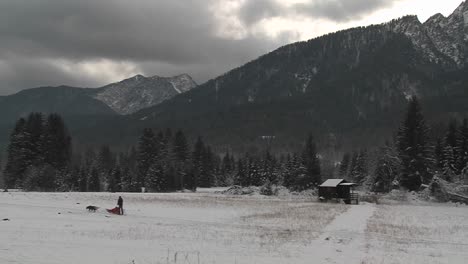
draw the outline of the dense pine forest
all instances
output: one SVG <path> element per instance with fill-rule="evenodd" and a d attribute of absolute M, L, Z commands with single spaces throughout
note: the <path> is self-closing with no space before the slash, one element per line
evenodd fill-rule
<path fill-rule="evenodd" d="M 445 136 L 436 138 L 431 136 L 431 129 L 425 120 L 418 99 L 413 97 L 409 102 L 406 114 L 399 128 L 395 130 L 395 136 L 383 146 L 372 149 L 362 149 L 349 153 L 344 153 L 341 162 L 330 160 L 321 155 L 313 136 L 313 132 L 305 136 L 302 148 L 292 153 L 272 153 L 268 147 L 260 150 L 256 149 L 245 153 L 231 153 L 227 150 L 222 153 L 213 151 L 213 147 L 205 143 L 203 137 L 199 136 L 195 142 L 189 142 L 183 130 L 169 130 L 157 131 L 147 128 L 142 131 L 137 145 L 124 152 L 113 152 L 111 146 L 104 145 L 97 149 L 90 148 L 82 152 L 72 152 L 72 137 L 68 132 L 65 122 L 59 115 L 53 114 L 46 116 L 40 113 L 32 113 L 26 118 L 19 118 L 11 135 L 3 172 L 3 180 L 5 188 L 19 188 L 30 191 L 131 192 L 141 192 L 143 187 L 148 192 L 170 192 L 184 190 L 196 191 L 197 187 L 232 186 L 264 186 L 281 185 L 295 191 L 315 188 L 324 180 L 330 178 L 343 178 L 357 183 L 367 190 L 378 192 L 387 192 L 395 188 L 404 188 L 410 190 L 417 190 L 423 185 L 429 184 L 435 175 L 449 182 L 461 182 L 466 176 L 468 169 L 468 118 L 461 121 L 451 120 L 445 130 Z"/>

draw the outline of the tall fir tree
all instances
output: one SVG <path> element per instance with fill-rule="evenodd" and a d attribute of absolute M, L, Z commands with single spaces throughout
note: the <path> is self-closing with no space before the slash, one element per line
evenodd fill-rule
<path fill-rule="evenodd" d="M 282 172 L 283 176 L 283 185 L 288 188 L 292 188 L 294 184 L 295 180 L 294 169 L 294 164 L 293 159 L 290 154 L 288 154 L 286 159 L 284 167 L 284 171 Z"/>
<path fill-rule="evenodd" d="M 400 185 L 410 190 L 418 190 L 423 182 L 428 183 L 431 179 L 431 175 L 429 169 L 430 161 L 430 153 L 427 134 L 428 128 L 426 125 L 419 102 L 415 96 L 409 100 L 408 110 L 405 117 L 398 132 L 397 145 L 399 156 L 402 162 L 402 166 L 400 176 Z"/>
<path fill-rule="evenodd" d="M 292 173 L 293 185 L 292 183 L 291 189 L 301 191 L 306 189 L 310 187 L 306 184 L 310 182 L 307 168 L 306 168 L 302 159 L 299 155 L 295 154 L 293 155 L 292 164 Z"/>
<path fill-rule="evenodd" d="M 96 167 L 94 167 L 90 169 L 88 176 L 88 181 L 87 179 L 88 184 L 87 189 L 89 192 L 100 192 L 101 190 L 101 182 L 100 178 L 99 171 Z"/>
<path fill-rule="evenodd" d="M 320 161 L 317 152 L 315 143 L 312 135 L 309 135 L 302 155 L 302 161 L 307 171 L 306 177 L 303 182 L 304 188 L 308 189 L 321 184 L 321 170 Z"/>
<path fill-rule="evenodd" d="M 249 155 L 248 160 L 247 175 L 249 186 L 259 186 L 263 184 L 261 177 L 260 165 L 259 164 L 258 158 L 251 155 Z"/>
<path fill-rule="evenodd" d="M 4 172 L 4 179 L 6 188 L 16 188 L 21 186 L 23 181 L 25 171 L 30 164 L 27 160 L 27 155 L 26 128 L 26 119 L 20 118 L 16 123 L 14 128 L 10 136 L 10 142 L 7 151 L 7 160 Z"/>
<path fill-rule="evenodd" d="M 164 168 L 161 161 L 155 160 L 151 163 L 151 164 L 147 172 L 147 178 L 146 176 L 147 181 L 146 185 L 151 191 L 158 192 L 163 192 L 168 190 L 168 187 L 167 178 L 165 174 Z"/>
<path fill-rule="evenodd" d="M 340 161 L 339 170 L 339 176 L 344 179 L 347 179 L 348 177 L 350 164 L 351 162 L 351 156 L 349 153 L 345 153 L 343 156 L 341 163 Z"/>
<path fill-rule="evenodd" d="M 173 148 L 174 164 L 177 189 L 194 189 L 194 186 L 191 185 L 192 179 L 189 177 L 193 176 L 189 173 L 190 166 L 189 161 L 189 148 L 186 137 L 182 131 L 178 130 L 175 135 L 173 141 Z"/>
<path fill-rule="evenodd" d="M 203 181 L 200 181 L 200 187 L 212 187 L 214 182 L 215 164 L 215 158 L 214 154 L 209 146 L 205 146 L 202 157 L 202 164 L 204 175 L 202 175 Z"/>
<path fill-rule="evenodd" d="M 446 180 L 451 181 L 454 179 L 455 174 L 459 174 L 459 172 L 456 165 L 457 161 L 457 154 L 456 152 L 458 140 L 457 137 L 457 125 L 456 120 L 452 120 L 449 125 L 444 141 L 443 156 L 443 167 L 442 171 L 444 176 Z"/>
<path fill-rule="evenodd" d="M 375 168 L 372 188 L 372 191 L 377 192 L 389 192 L 393 188 L 393 184 L 394 180 L 398 177 L 399 171 L 401 167 L 401 162 L 399 158 L 395 148 L 389 145 L 387 145 L 379 150 L 376 167 Z"/>
<path fill-rule="evenodd" d="M 461 174 L 464 169 L 468 167 L 468 120 L 466 117 L 459 129 L 458 134 L 458 139 L 456 151 L 457 155 L 457 160 L 456 165 L 457 171 Z"/>
<path fill-rule="evenodd" d="M 72 154 L 72 146 L 71 137 L 61 116 L 57 114 L 50 114 L 47 118 L 45 125 L 44 132 L 44 140 L 43 140 L 45 156 L 45 163 L 50 165 L 58 170 L 62 170 L 66 169 L 69 165 L 71 160 Z"/>
<path fill-rule="evenodd" d="M 434 148 L 434 161 L 435 171 L 440 172 L 443 170 L 444 166 L 444 147 L 442 141 L 443 140 L 439 138 L 436 140 L 436 144 Z"/>
<path fill-rule="evenodd" d="M 156 142 L 155 135 L 152 129 L 146 128 L 141 135 L 138 143 L 137 166 L 137 178 L 135 182 L 133 182 L 134 191 L 139 191 L 140 187 L 144 187 L 147 179 L 148 171 L 152 163 L 155 159 L 158 154 L 157 151 L 157 147 Z"/>
<path fill-rule="evenodd" d="M 247 186 L 246 173 L 246 169 L 244 164 L 245 164 L 241 158 L 239 158 L 237 164 L 237 172 L 235 178 L 235 185 L 243 186 Z"/>
<path fill-rule="evenodd" d="M 364 149 L 357 154 L 351 172 L 351 177 L 355 183 L 359 184 L 363 184 L 366 178 L 367 178 L 368 170 L 368 162 L 367 151 Z"/>
<path fill-rule="evenodd" d="M 44 116 L 40 113 L 31 113 L 28 117 L 26 122 L 25 133 L 26 148 L 28 149 L 28 154 L 26 158 L 29 161 L 30 165 L 39 166 L 43 165 L 45 161 L 44 152 L 51 148 L 48 146 L 44 146 L 45 142 L 43 142 L 45 133 L 44 129 Z"/>
<path fill-rule="evenodd" d="M 209 179 L 206 178 L 206 174 L 204 170 L 203 161 L 203 156 L 205 152 L 205 145 L 203 141 L 202 137 L 198 137 L 193 150 L 192 157 L 192 174 L 196 183 L 195 186 L 205 186 L 209 185 Z"/>
<path fill-rule="evenodd" d="M 109 146 L 105 145 L 104 145 L 100 147 L 97 158 L 97 168 L 99 172 L 100 176 L 100 177 L 105 183 L 106 189 L 111 191 L 115 191 L 116 187 L 116 185 L 115 187 L 116 182 L 112 177 L 113 170 L 115 169 L 116 165 L 116 163 L 114 155 L 111 151 Z"/>

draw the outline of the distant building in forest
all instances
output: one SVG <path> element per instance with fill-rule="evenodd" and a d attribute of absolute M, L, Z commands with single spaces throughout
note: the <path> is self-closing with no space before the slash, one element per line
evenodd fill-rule
<path fill-rule="evenodd" d="M 319 187 L 319 198 L 321 201 L 325 201 L 334 199 L 339 200 L 343 200 L 347 204 L 355 203 L 358 204 L 358 194 L 353 192 L 353 188 L 357 185 L 354 183 L 350 183 L 343 179 L 329 179 L 322 183 Z"/>

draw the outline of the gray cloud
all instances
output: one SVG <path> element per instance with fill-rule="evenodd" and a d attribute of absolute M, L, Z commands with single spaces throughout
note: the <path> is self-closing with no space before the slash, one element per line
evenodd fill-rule
<path fill-rule="evenodd" d="M 250 25 L 265 19 L 277 17 L 283 17 L 302 16 L 312 18 L 322 18 L 337 22 L 344 22 L 360 18 L 372 12 L 391 5 L 401 0 L 310 0 L 305 3 L 300 3 L 289 6 L 282 6 L 278 0 L 261 0 L 255 1 L 251 0 L 246 2 L 239 11 L 239 16 L 246 25 Z"/>
<path fill-rule="evenodd" d="M 20 89 L 44 85 L 55 85 L 62 84 L 86 86 L 96 86 L 104 84 L 104 80 L 84 72 L 74 72 L 61 66 L 56 60 L 65 61 L 71 64 L 104 59 L 117 63 L 126 62 L 133 64 L 144 74 L 174 75 L 183 72 L 191 73 L 200 83 L 288 42 L 285 38 L 273 38 L 260 34 L 246 34 L 240 39 L 231 39 L 219 36 L 219 19 L 215 18 L 211 6 L 220 0 L 179 0 L 175 1 L 159 0 L 82 0 L 78 1 L 66 0 L 16 0 L 14 1 L 0 1 L 0 94 L 10 93 Z"/>
<path fill-rule="evenodd" d="M 62 68 L 48 60 L 43 59 L 15 58 L 2 63 L 0 61 L 0 80 L 1 94 L 8 94 L 16 92 L 22 88 L 27 88 L 43 86 L 58 86 L 63 84 L 67 84 L 73 86 L 85 86 L 83 87 L 93 86 L 97 80 L 79 72 L 75 72 L 75 74 L 69 74 Z"/>
<path fill-rule="evenodd" d="M 268 18 L 280 16 L 285 10 L 276 1 L 272 0 L 252 0 L 248 1 L 240 8 L 239 13 L 240 18 L 245 24 L 250 25 L 255 23 L 265 18 Z"/>
<path fill-rule="evenodd" d="M 293 10 L 300 14 L 318 18 L 323 18 L 339 22 L 349 21 L 355 19 L 359 19 L 368 14 L 379 9 L 390 6 L 400 0 L 328 0 L 314 0 L 309 3 L 302 4 L 304 3 L 294 5 Z"/>
<path fill-rule="evenodd" d="M 232 30 L 238 30 L 236 24 L 216 16 L 218 10 L 212 8 L 222 3 L 231 3 L 236 0 L 81 0 L 0 0 L 0 94 L 7 94 L 26 88 L 48 85 L 66 85 L 95 87 L 106 84 L 110 79 L 117 81 L 132 74 L 141 73 L 147 75 L 175 75 L 181 73 L 189 73 L 200 83 L 212 78 L 293 40 L 299 38 L 294 30 L 281 33 L 275 38 L 258 32 L 250 33 L 250 29 L 259 21 L 265 18 L 299 16 L 344 21 L 362 16 L 398 0 L 312 0 L 306 4 L 298 4 L 287 7 L 283 6 L 279 0 L 246 0 L 235 15 L 242 23 L 241 34 L 231 37 Z M 107 61 L 103 65 L 92 66 L 96 62 Z M 223 29 L 230 32 L 219 32 Z"/>

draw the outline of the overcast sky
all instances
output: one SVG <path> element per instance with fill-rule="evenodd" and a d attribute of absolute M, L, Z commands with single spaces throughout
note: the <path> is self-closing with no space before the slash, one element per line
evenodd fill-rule
<path fill-rule="evenodd" d="M 422 22 L 432 15 L 439 12 L 447 16 L 460 4 L 460 0 L 167 0 L 0 0 L 0 94 L 10 94 L 26 88 L 45 86 L 69 85 L 83 87 L 97 87 L 138 74 L 167 76 L 189 73 L 199 84 L 288 43 L 308 39 L 345 28 L 380 23 L 409 14 L 416 14 Z"/>

